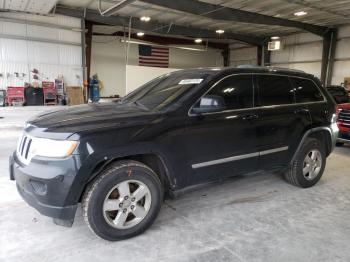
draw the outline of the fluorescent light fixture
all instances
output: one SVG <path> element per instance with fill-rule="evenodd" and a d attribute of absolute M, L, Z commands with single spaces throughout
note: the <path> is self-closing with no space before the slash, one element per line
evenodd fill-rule
<path fill-rule="evenodd" d="M 141 37 L 145 35 L 145 33 L 143 32 L 137 32 L 137 36 Z"/>
<path fill-rule="evenodd" d="M 295 12 L 294 15 L 297 16 L 303 16 L 307 14 L 307 12 L 305 11 L 297 11 L 299 12 Z"/>
<path fill-rule="evenodd" d="M 278 36 L 272 36 L 271 39 L 273 40 L 277 40 L 281 38 Z"/>
<path fill-rule="evenodd" d="M 148 22 L 152 19 L 148 16 L 143 16 L 139 18 L 141 19 L 140 20 L 144 22 Z"/>
<path fill-rule="evenodd" d="M 123 43 L 138 44 L 139 44 L 155 46 L 159 46 L 164 47 L 173 48 L 186 50 L 197 51 L 207 51 L 207 49 L 194 48 L 182 46 L 170 45 L 163 45 L 151 43 L 144 42 L 140 41 L 128 40 L 121 39 L 119 40 Z"/>
<path fill-rule="evenodd" d="M 225 31 L 221 29 L 217 29 L 219 30 L 214 31 L 219 34 L 223 34 Z"/>
<path fill-rule="evenodd" d="M 202 39 L 200 38 L 198 38 L 194 40 L 196 44 L 197 43 L 202 43 Z"/>

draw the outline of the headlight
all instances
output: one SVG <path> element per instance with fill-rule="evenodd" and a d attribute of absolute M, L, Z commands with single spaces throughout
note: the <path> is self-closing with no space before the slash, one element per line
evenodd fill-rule
<path fill-rule="evenodd" d="M 25 133 L 23 133 L 18 142 L 16 153 L 20 161 L 25 164 L 29 164 L 32 158 L 36 156 L 40 156 L 57 158 L 61 158 L 66 157 L 72 154 L 78 145 L 78 141 L 55 140 L 51 139 L 39 138 L 30 136 Z"/>
<path fill-rule="evenodd" d="M 42 138 L 33 138 L 32 145 L 31 143 L 30 153 L 35 156 L 54 157 L 59 157 L 57 158 L 70 156 L 76 148 L 78 143 L 77 141 L 57 140 L 48 139 Z"/>

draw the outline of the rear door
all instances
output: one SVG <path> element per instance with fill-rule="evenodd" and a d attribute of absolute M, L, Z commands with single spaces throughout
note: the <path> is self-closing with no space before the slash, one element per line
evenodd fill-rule
<path fill-rule="evenodd" d="M 297 104 L 304 104 L 309 111 L 312 119 L 312 123 L 313 127 L 322 126 L 327 120 L 327 104 L 325 98 L 316 84 L 313 80 L 305 78 L 290 77 L 295 91 L 296 99 Z"/>
<path fill-rule="evenodd" d="M 273 167 L 284 166 L 289 162 L 300 141 L 305 129 L 311 126 L 311 120 L 307 105 L 296 103 L 295 90 L 288 76 L 267 74 L 257 74 L 255 79 L 259 95 L 259 104 L 261 111 L 257 124 L 257 141 L 260 153 L 259 166 L 263 169 L 268 169 Z"/>

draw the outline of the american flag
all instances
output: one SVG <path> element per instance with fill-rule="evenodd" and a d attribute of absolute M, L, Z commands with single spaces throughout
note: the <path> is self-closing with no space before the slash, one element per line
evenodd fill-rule
<path fill-rule="evenodd" d="M 169 48 L 163 47 L 155 47 L 147 45 L 141 45 L 140 43 L 139 48 L 139 65 L 142 66 L 159 67 L 163 67 L 165 68 L 169 67 Z"/>

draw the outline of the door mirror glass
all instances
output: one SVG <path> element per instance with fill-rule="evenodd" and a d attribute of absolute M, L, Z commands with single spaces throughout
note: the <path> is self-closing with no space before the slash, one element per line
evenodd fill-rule
<path fill-rule="evenodd" d="M 220 96 L 216 95 L 204 95 L 200 100 L 195 106 L 192 110 L 192 112 L 196 114 L 213 112 L 217 112 L 225 110 L 226 107 L 225 106 L 224 98 Z"/>

